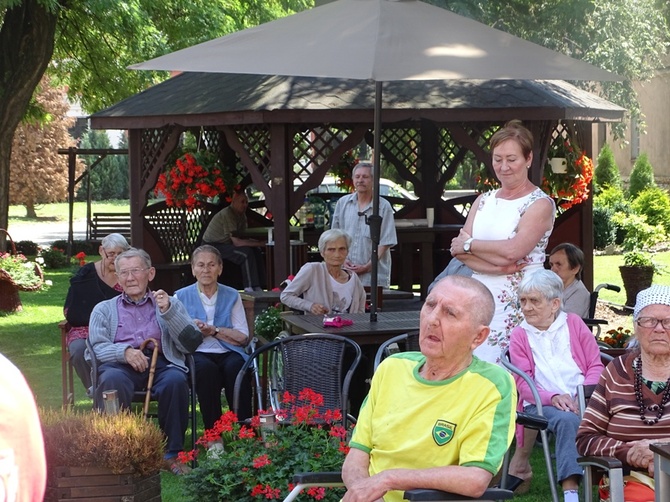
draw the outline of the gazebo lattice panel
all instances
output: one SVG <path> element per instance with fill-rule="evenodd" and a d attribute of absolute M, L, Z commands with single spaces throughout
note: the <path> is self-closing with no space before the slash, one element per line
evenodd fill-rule
<path fill-rule="evenodd" d="M 157 129 L 143 129 L 141 139 L 141 182 L 142 186 L 146 185 L 148 179 L 156 168 L 157 161 L 158 157 L 162 154 L 168 139 L 174 131 L 174 126 L 167 126 Z"/>
<path fill-rule="evenodd" d="M 293 171 L 296 179 L 302 180 L 306 178 L 327 159 L 330 153 L 352 133 L 351 129 L 341 127 L 333 125 L 324 125 L 319 124 L 300 128 L 292 135 L 293 145 L 292 151 L 293 157 Z"/>
<path fill-rule="evenodd" d="M 270 130 L 268 126 L 264 125 L 244 125 L 235 128 L 235 134 L 251 159 L 253 164 L 267 181 L 271 163 L 270 144 Z"/>
<path fill-rule="evenodd" d="M 202 232 L 215 206 L 208 205 L 204 207 L 197 208 L 188 213 L 184 208 L 170 207 L 165 206 L 152 212 L 145 217 L 151 229 L 159 236 L 167 258 L 172 262 L 186 261 L 190 259 L 191 253 L 199 241 Z"/>

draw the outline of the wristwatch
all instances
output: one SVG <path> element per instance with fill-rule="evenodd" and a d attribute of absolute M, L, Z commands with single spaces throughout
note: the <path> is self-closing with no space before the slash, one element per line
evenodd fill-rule
<path fill-rule="evenodd" d="M 471 245 L 474 238 L 471 237 L 464 242 L 463 248 L 465 253 L 471 254 Z"/>
<path fill-rule="evenodd" d="M 220 329 L 219 327 L 215 327 L 214 333 L 214 337 L 215 337 L 220 333 Z"/>

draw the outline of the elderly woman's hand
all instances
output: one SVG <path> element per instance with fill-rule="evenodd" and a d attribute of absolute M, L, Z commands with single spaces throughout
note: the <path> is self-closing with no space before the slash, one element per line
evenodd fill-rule
<path fill-rule="evenodd" d="M 315 303 L 313 303 L 310 309 L 311 314 L 322 315 L 328 314 L 329 310 L 328 308 L 321 304 Z"/>
<path fill-rule="evenodd" d="M 630 466 L 648 469 L 650 465 L 653 465 L 653 453 L 648 446 L 653 442 L 657 442 L 659 440 L 640 440 L 636 441 L 630 442 L 631 446 L 626 457 L 626 461 Z"/>
<path fill-rule="evenodd" d="M 560 395 L 557 394 L 551 397 L 551 404 L 556 408 L 563 411 L 569 411 L 578 414 L 579 412 L 579 408 L 577 400 L 568 394 L 564 394 Z"/>

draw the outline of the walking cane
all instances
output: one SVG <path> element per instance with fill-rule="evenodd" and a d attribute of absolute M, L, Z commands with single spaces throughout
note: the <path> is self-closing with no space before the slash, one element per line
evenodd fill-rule
<path fill-rule="evenodd" d="M 144 405 L 143 412 L 145 418 L 148 418 L 149 412 L 149 406 L 151 398 L 151 390 L 155 373 L 158 354 L 158 342 L 153 338 L 149 338 L 144 340 L 140 346 L 140 350 L 144 351 L 144 350 L 148 345 L 149 343 L 153 343 L 153 351 L 149 370 L 149 374 Z"/>

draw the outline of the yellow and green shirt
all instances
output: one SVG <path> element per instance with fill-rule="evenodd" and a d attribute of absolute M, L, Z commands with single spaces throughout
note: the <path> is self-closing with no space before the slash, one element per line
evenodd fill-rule
<path fill-rule="evenodd" d="M 406 352 L 388 357 L 378 368 L 372 380 L 370 391 L 362 406 L 350 445 L 370 455 L 370 476 L 388 469 L 406 468 L 417 469 L 454 465 L 480 467 L 494 474 L 498 471 L 514 434 L 517 397 L 515 384 L 510 374 L 499 366 L 482 361 L 475 357 L 468 368 L 448 380 L 431 382 L 419 376 L 419 371 L 426 359 L 420 352 Z M 395 491 L 384 496 L 386 501 L 402 501 L 402 493 Z"/>

